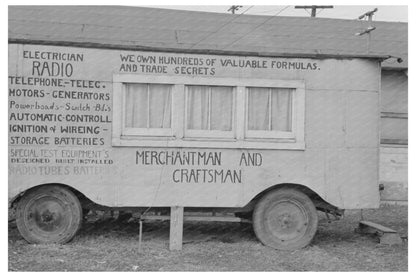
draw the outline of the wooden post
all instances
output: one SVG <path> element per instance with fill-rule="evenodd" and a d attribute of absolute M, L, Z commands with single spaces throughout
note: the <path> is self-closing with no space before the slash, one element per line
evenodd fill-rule
<path fill-rule="evenodd" d="M 295 9 L 311 9 L 311 17 L 316 17 L 316 10 L 319 9 L 324 9 L 333 8 L 333 6 L 328 6 L 330 5 L 324 6 L 311 5 L 309 6 L 295 6 Z"/>
<path fill-rule="evenodd" d="M 176 207 L 171 207 L 170 220 L 170 240 L 169 249 L 172 250 L 182 250 L 183 225 L 183 216 L 184 208 L 182 207 L 174 206 Z"/>

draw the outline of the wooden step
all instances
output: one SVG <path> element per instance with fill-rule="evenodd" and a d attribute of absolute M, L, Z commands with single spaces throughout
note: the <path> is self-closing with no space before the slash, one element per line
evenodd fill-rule
<path fill-rule="evenodd" d="M 360 221 L 359 224 L 358 229 L 357 227 L 356 232 L 363 234 L 375 234 L 379 237 L 380 241 L 380 244 L 391 245 L 400 245 L 404 242 L 403 241 L 397 232 L 397 231 L 377 223 L 372 222 L 368 221 Z"/>
<path fill-rule="evenodd" d="M 386 233 L 396 233 L 398 232 L 394 230 L 380 224 L 368 221 L 360 221 L 359 224 L 362 225 L 370 227 L 375 229 L 381 232 Z"/>

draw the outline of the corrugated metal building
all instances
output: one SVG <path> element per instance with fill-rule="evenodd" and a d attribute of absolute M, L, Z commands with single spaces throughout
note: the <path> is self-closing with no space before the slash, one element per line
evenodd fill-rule
<path fill-rule="evenodd" d="M 407 201 L 407 164 L 408 78 L 407 74 L 408 62 L 408 23 L 380 22 L 371 23 L 377 28 L 372 32 L 369 48 L 367 35 L 357 36 L 355 34 L 366 29 L 369 23 L 365 21 L 299 17 L 278 17 L 251 15 L 238 15 L 133 7 L 101 6 L 10 6 L 9 11 L 9 43 L 45 44 L 120 49 L 191 53 L 234 54 L 256 56 L 290 56 L 295 57 L 327 55 L 390 55 L 395 57 L 385 60 L 382 64 L 381 89 L 381 115 L 380 181 L 384 186 L 382 200 L 400 202 Z M 397 61 L 400 56 L 402 63 Z"/>

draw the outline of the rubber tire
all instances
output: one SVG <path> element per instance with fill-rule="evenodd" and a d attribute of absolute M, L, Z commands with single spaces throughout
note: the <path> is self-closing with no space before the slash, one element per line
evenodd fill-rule
<path fill-rule="evenodd" d="M 308 245 L 312 240 L 317 230 L 318 218 L 316 209 L 313 203 L 307 195 L 298 190 L 291 188 L 281 188 L 268 193 L 259 200 L 256 205 L 253 214 L 253 225 L 256 236 L 264 245 L 280 250 L 295 250 L 300 249 Z M 294 210 L 298 209 L 297 214 L 302 213 L 305 222 L 302 226 L 306 226 L 298 238 L 286 240 L 282 240 L 283 233 L 280 237 L 273 233 L 268 222 L 272 220 L 270 212 L 278 213 L 279 209 L 273 206 L 282 205 L 283 202 Z"/>
<path fill-rule="evenodd" d="M 55 243 L 62 244 L 70 241 L 75 235 L 80 228 L 82 223 L 83 213 L 82 208 L 78 199 L 75 194 L 65 187 L 54 185 L 47 185 L 32 190 L 24 194 L 17 205 L 16 214 L 16 222 L 18 230 L 25 240 L 34 244 L 42 244 Z M 42 205 L 49 205 L 53 206 L 46 209 L 48 213 L 54 215 L 54 212 L 50 213 L 49 208 L 53 210 L 53 207 L 57 207 L 63 213 L 59 213 L 58 220 L 59 218 L 58 230 L 53 231 L 43 230 L 36 221 L 36 217 L 44 216 L 35 213 L 36 208 L 42 209 Z"/>

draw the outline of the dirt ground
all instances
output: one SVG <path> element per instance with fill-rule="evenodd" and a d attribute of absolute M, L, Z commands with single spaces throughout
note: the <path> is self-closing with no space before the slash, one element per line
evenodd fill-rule
<path fill-rule="evenodd" d="M 97 220 L 90 220 L 84 223 L 82 228 L 73 241 L 65 245 L 30 245 L 20 236 L 13 221 L 9 223 L 9 235 L 8 257 L 9 271 L 408 271 L 408 248 L 407 244 L 408 226 L 408 215 L 407 206 L 383 206 L 377 210 L 364 210 L 364 219 L 383 224 L 398 231 L 404 239 L 404 244 L 399 246 L 385 246 L 378 243 L 377 237 L 370 235 L 363 235 L 353 232 L 360 219 L 360 211 L 347 211 L 344 218 L 339 221 L 328 223 L 324 215 L 320 214 L 319 229 L 311 245 L 303 249 L 294 251 L 278 251 L 262 245 L 255 236 L 250 224 L 226 223 L 185 222 L 183 251 L 168 251 L 169 222 L 153 222 L 145 223 L 143 229 L 143 243 L 140 251 L 139 245 L 138 222 L 119 222 L 103 217 Z"/>

